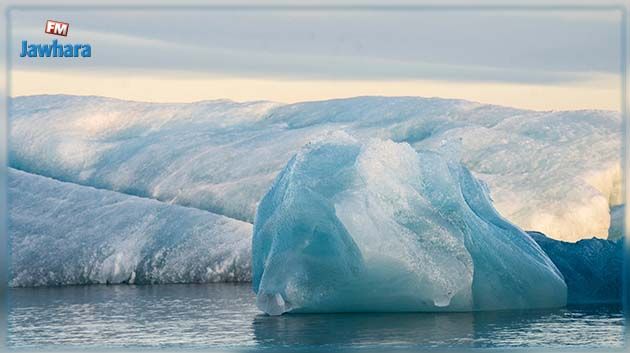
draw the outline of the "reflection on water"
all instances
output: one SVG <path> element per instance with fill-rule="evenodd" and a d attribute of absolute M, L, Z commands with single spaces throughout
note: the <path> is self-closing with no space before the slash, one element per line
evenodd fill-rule
<path fill-rule="evenodd" d="M 444 314 L 388 314 L 384 313 L 366 314 L 350 314 L 300 315 L 287 315 L 279 317 L 273 317 L 260 315 L 255 318 L 253 323 L 256 340 L 262 347 L 272 347 L 277 345 L 291 347 L 302 346 L 359 347 L 368 347 L 385 343 L 389 346 L 396 346 L 407 347 L 411 345 L 434 346 L 465 346 L 474 344 L 473 315 L 466 313 Z"/>
<path fill-rule="evenodd" d="M 263 315 L 255 308 L 253 295 L 248 284 L 211 284 L 206 285 L 116 286 L 85 286 L 58 288 L 14 289 L 10 290 L 9 331 L 8 342 L 11 347 L 87 346 L 106 347 L 202 347 L 261 349 L 311 350 L 318 348 L 335 350 L 372 347 L 380 348 L 447 347 L 513 347 L 518 346 L 551 347 L 577 346 L 584 347 L 623 347 L 623 321 L 620 308 L 616 306 L 575 307 L 553 310 L 512 311 L 473 313 L 343 314 L 293 315 L 274 317 Z"/>
<path fill-rule="evenodd" d="M 293 347 L 303 345 L 321 345 L 333 347 L 366 347 L 384 345 L 401 348 L 417 346 L 428 347 L 528 347 L 555 346 L 622 347 L 623 322 L 619 307 L 598 307 L 535 311 L 515 311 L 464 313 L 355 314 L 295 315 L 272 317 L 259 315 L 254 320 L 254 332 L 257 342 L 262 346 L 272 347 L 278 345 Z"/>

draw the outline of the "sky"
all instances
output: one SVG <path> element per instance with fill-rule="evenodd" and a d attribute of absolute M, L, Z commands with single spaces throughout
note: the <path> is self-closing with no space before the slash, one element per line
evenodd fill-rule
<path fill-rule="evenodd" d="M 449 97 L 540 110 L 597 109 L 620 110 L 620 14 L 615 11 L 448 11 L 304 10 L 236 10 L 207 8 L 192 10 L 67 10 L 63 11 L 15 10 L 11 11 L 11 96 L 57 93 L 106 96 L 141 101 L 182 102 L 224 98 L 240 101 L 261 100 L 292 102 L 367 95 Z M 32 43 L 50 43 L 54 38 L 64 43 L 89 43 L 92 48 L 92 58 L 20 58 L 19 53 L 22 39 Z M 54 37 L 43 32 L 47 18 L 71 23 L 68 37 Z"/>

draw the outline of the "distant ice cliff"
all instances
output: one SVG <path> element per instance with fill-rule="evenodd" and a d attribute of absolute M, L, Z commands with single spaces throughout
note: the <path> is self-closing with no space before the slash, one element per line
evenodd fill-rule
<path fill-rule="evenodd" d="M 300 147 L 322 132 L 343 129 L 359 139 L 374 137 L 409 143 L 415 150 L 436 150 L 461 160 L 477 177 L 487 183 L 495 206 L 502 215 L 523 229 L 541 231 L 555 239 L 573 241 L 592 236 L 607 238 L 610 224 L 610 206 L 621 204 L 620 159 L 621 121 L 619 113 L 604 111 L 575 111 L 537 112 L 449 99 L 405 97 L 362 97 L 285 105 L 267 102 L 238 103 L 224 100 L 182 104 L 143 103 L 96 97 L 54 95 L 13 98 L 11 105 L 11 166 L 21 170 L 62 180 L 198 208 L 252 223 L 258 202 L 268 189 L 275 177 Z"/>

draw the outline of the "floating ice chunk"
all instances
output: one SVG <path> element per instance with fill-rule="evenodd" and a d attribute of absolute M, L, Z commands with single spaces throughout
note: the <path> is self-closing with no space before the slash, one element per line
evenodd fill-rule
<path fill-rule="evenodd" d="M 563 306 L 566 301 L 566 286 L 559 271 L 535 242 L 525 233 L 499 216 L 492 206 L 485 187 L 462 164 L 451 162 L 434 152 L 417 152 L 407 144 L 376 140 L 362 144 L 342 132 L 307 145 L 289 161 L 259 205 L 255 221 L 252 254 L 253 287 L 259 308 L 272 315 L 288 312 L 396 311 L 454 311 Z"/>
<path fill-rule="evenodd" d="M 11 286 L 71 285 L 97 283 L 186 283 L 228 281 L 246 281 L 251 278 L 250 251 L 252 225 L 208 212 L 63 182 L 11 169 L 9 173 L 9 238 L 11 253 Z"/>

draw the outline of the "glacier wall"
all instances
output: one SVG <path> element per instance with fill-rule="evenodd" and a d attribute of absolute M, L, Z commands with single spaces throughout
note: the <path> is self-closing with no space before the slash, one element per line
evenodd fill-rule
<path fill-rule="evenodd" d="M 573 241 L 592 236 L 607 238 L 610 224 L 610 207 L 620 202 L 620 160 L 621 120 L 618 113 L 603 111 L 529 111 L 449 99 L 405 97 L 363 97 L 291 104 L 260 102 L 239 103 L 221 100 L 184 104 L 141 103 L 106 98 L 57 95 L 20 97 L 11 100 L 10 165 L 18 169 L 62 180 L 197 208 L 253 223 L 256 206 L 280 171 L 300 147 L 324 132 L 344 129 L 361 140 L 374 137 L 408 143 L 416 150 L 434 150 L 461 160 L 476 176 L 487 184 L 496 208 L 502 215 L 523 229 L 541 231 L 556 239 Z"/>
<path fill-rule="evenodd" d="M 251 224 L 216 215 L 203 211 L 93 188 L 58 181 L 10 169 L 8 177 L 10 268 L 11 272 L 10 285 L 14 287 L 103 283 L 186 283 L 228 281 L 249 281 L 251 277 Z"/>
<path fill-rule="evenodd" d="M 525 233 L 501 217 L 492 206 L 485 185 L 477 180 L 463 165 L 449 161 L 439 154 L 428 151 L 416 152 L 409 144 L 375 140 L 363 144 L 344 133 L 335 133 L 308 144 L 289 161 L 259 205 L 255 221 L 252 250 L 253 288 L 257 295 L 257 306 L 272 316 L 288 312 L 390 311 L 455 311 L 555 307 L 566 304 L 566 286 L 559 271 L 537 244 Z"/>

